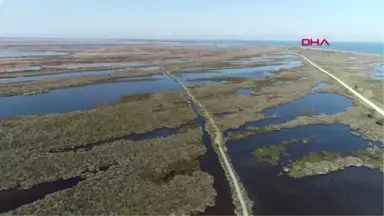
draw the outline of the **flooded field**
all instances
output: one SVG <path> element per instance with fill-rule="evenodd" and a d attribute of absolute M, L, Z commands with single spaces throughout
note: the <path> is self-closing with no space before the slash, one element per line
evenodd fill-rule
<path fill-rule="evenodd" d="M 236 91 L 236 94 L 243 95 L 251 95 L 253 91 L 252 89 L 238 89 L 240 90 Z"/>
<path fill-rule="evenodd" d="M 160 66 L 146 66 L 142 67 L 137 67 L 136 69 L 140 71 L 144 71 L 159 70 L 160 68 Z"/>
<path fill-rule="evenodd" d="M 310 94 L 299 100 L 289 103 L 273 108 L 265 110 L 263 113 L 266 116 L 273 116 L 273 118 L 268 118 L 260 121 L 247 123 L 242 126 L 238 129 L 229 130 L 225 132 L 226 134 L 230 132 L 243 132 L 248 130 L 248 128 L 253 127 L 259 128 L 267 125 L 274 124 L 283 123 L 294 119 L 298 116 L 312 116 L 327 115 L 344 112 L 348 108 L 353 106 L 352 101 L 346 97 L 334 94 L 328 94 L 323 93 L 319 94 Z"/>
<path fill-rule="evenodd" d="M 16 96 L 0 98 L 0 118 L 6 118 L 24 115 L 36 115 L 58 113 L 65 113 L 82 110 L 89 110 L 101 105 L 109 103 L 118 102 L 123 96 L 135 94 L 153 93 L 179 89 L 178 84 L 163 75 L 156 75 L 150 77 L 157 79 L 153 81 L 143 81 L 132 79 L 134 80 L 127 79 L 120 81 L 77 87 L 56 90 L 43 94 L 28 96 Z"/>
<path fill-rule="evenodd" d="M 3 173 L 0 177 L 0 213 L 23 215 L 71 214 L 90 215 L 114 214 L 129 215 L 238 215 L 242 207 L 238 197 L 243 196 L 251 215 L 314 215 L 383 214 L 383 166 L 379 163 L 382 158 L 383 147 L 380 118 L 326 76 L 298 57 L 287 52 L 284 47 L 248 46 L 240 47 L 218 43 L 151 42 L 122 40 L 98 41 L 90 43 L 66 42 L 61 45 L 46 44 L 47 52 L 33 51 L 33 45 L 26 52 L 0 51 L 0 61 L 10 66 L 5 77 L 15 77 L 0 80 L 0 91 L 5 97 L 0 97 L 0 137 L 0 163 Z M 340 73 L 345 65 L 337 62 L 341 56 L 329 57 L 325 55 L 317 58 L 318 53 L 310 53 L 315 62 Z M 353 87 L 368 96 L 381 94 L 368 88 L 373 82 L 364 77 L 366 83 Z M 376 73 L 382 72 L 382 65 L 371 65 L 376 67 Z M 71 50 L 71 55 L 63 57 L 65 49 Z M 233 168 L 235 179 L 227 176 Z M 117 71 L 119 67 L 129 69 L 126 76 L 126 71 Z M 48 69 L 56 70 L 54 74 L 45 73 Z M 222 160 L 228 156 L 229 166 Z M 41 68 L 43 75 L 36 74 Z"/>
<path fill-rule="evenodd" d="M 373 69 L 370 71 L 367 72 L 372 75 L 375 79 L 384 79 L 384 63 L 375 63 L 370 65 Z"/>
<path fill-rule="evenodd" d="M 37 71 L 41 69 L 41 67 L 39 66 L 29 66 L 31 67 L 26 67 L 16 68 L 6 69 L 6 72 L 18 72 L 33 71 Z"/>
<path fill-rule="evenodd" d="M 192 72 L 177 74 L 177 75 L 186 85 L 190 87 L 198 85 L 223 84 L 225 81 L 225 79 L 231 78 L 257 78 L 268 77 L 274 72 L 281 70 L 287 70 L 296 68 L 301 65 L 301 61 L 296 61 L 288 63 L 277 65 L 269 66 L 265 66 L 246 68 L 227 69 L 208 71 L 203 73 L 201 72 L 194 73 Z M 214 81 L 215 78 L 220 80 L 220 78 L 224 79 L 223 81 Z"/>
<path fill-rule="evenodd" d="M 37 81 L 41 80 L 60 79 L 78 77 L 94 76 L 103 75 L 107 75 L 117 73 L 120 71 L 114 71 L 110 70 L 112 71 L 84 71 L 65 73 L 54 74 L 42 75 L 35 76 L 21 77 L 2 79 L 0 79 L 0 83 L 15 83 L 20 82 Z"/>
<path fill-rule="evenodd" d="M 262 54 L 261 56 L 245 58 L 240 59 L 236 60 L 229 61 L 227 62 L 236 65 L 246 65 L 258 63 L 273 64 L 277 64 L 280 62 L 284 62 L 299 61 L 299 59 L 295 56 L 285 53 L 277 53 L 273 54 Z"/>
<path fill-rule="evenodd" d="M 64 64 L 56 66 L 45 66 L 46 68 L 59 69 L 69 69 L 88 68 L 106 68 L 115 67 L 113 68 L 120 67 L 129 67 L 145 65 L 148 63 L 142 62 L 118 62 L 116 63 L 84 63 L 68 64 Z"/>
<path fill-rule="evenodd" d="M 313 91 L 323 90 L 329 87 L 331 85 L 328 83 L 323 82 L 319 83 L 315 86 L 312 88 L 312 92 Z"/>
<path fill-rule="evenodd" d="M 290 163 L 301 158 L 309 153 L 335 152 L 343 156 L 350 156 L 354 152 L 363 150 L 378 145 L 352 134 L 348 126 L 339 124 L 330 125 L 315 125 L 281 130 L 264 134 L 249 136 L 239 140 L 231 140 L 227 142 L 229 155 L 235 168 L 249 195 L 254 202 L 254 213 L 267 215 L 282 214 L 311 214 L 315 215 L 324 214 L 380 214 L 384 211 L 381 204 L 383 200 L 383 174 L 378 170 L 359 167 L 351 167 L 344 170 L 333 172 L 323 176 L 306 177 L 299 179 L 294 179 L 286 175 L 287 168 Z M 342 112 L 347 108 L 352 106 L 351 101 L 343 96 L 328 94 L 311 94 L 300 100 L 264 111 L 264 115 L 275 115 L 279 117 L 246 124 L 237 130 L 229 130 L 233 132 L 245 131 L 250 127 L 258 127 L 285 122 L 294 119 L 300 112 L 311 111 L 304 114 L 307 115 L 332 114 Z M 253 153 L 257 149 L 278 146 L 279 143 L 287 143 L 283 149 L 276 152 L 277 159 L 274 165 L 258 160 Z"/>
<path fill-rule="evenodd" d="M 30 57 L 39 57 L 54 56 L 67 55 L 67 53 L 57 52 L 46 51 L 46 52 L 21 51 L 7 50 L 4 50 L 0 51 L 0 58 L 5 58 Z"/>

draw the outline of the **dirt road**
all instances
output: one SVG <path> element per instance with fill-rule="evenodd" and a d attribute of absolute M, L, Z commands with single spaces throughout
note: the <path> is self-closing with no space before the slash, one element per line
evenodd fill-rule
<path fill-rule="evenodd" d="M 230 164 L 227 156 L 224 151 L 223 147 L 225 147 L 225 143 L 221 133 L 214 120 L 212 116 L 206 109 L 193 95 L 188 88 L 183 83 L 170 73 L 171 72 L 166 71 L 165 74 L 180 84 L 185 92 L 195 105 L 200 109 L 201 113 L 206 119 L 213 128 L 215 132 L 214 140 L 214 144 L 218 147 L 219 152 L 219 156 L 223 159 L 224 163 L 224 169 L 229 175 L 231 179 L 229 179 L 233 184 L 234 188 L 233 188 L 236 193 L 236 195 L 241 206 L 241 215 L 246 216 L 250 215 L 248 211 L 247 206 L 245 200 L 245 195 L 240 188 L 240 184 L 236 177 L 235 172 Z"/>

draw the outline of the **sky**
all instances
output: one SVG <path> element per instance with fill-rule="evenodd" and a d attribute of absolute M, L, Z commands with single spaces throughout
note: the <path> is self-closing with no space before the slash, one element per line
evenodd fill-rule
<path fill-rule="evenodd" d="M 109 38 L 171 39 L 228 39 L 251 40 L 301 40 L 301 38 L 325 38 L 329 41 L 384 41 L 384 0 L 241 0 L 0 0 L 0 37 L 64 37 Z"/>

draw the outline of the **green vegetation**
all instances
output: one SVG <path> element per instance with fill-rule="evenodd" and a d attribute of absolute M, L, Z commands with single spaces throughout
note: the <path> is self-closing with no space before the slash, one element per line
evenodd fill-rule
<path fill-rule="evenodd" d="M 280 144 L 276 145 L 271 145 L 273 146 L 259 148 L 254 151 L 254 154 L 258 160 L 269 163 L 273 165 L 277 165 L 279 162 L 281 153 L 285 152 L 285 147 L 283 146 L 289 145 L 295 143 L 301 142 L 305 144 L 309 142 L 310 140 L 316 138 L 312 136 L 313 137 L 304 138 L 300 139 L 296 138 L 282 141 Z M 315 158 L 317 156 L 315 155 L 311 155 L 307 157 Z M 332 153 L 324 153 L 327 154 L 327 155 Z M 330 155 L 326 157 L 328 158 Z"/>
<path fill-rule="evenodd" d="M 68 178 L 80 175 L 87 172 L 96 170 L 100 167 L 104 167 L 113 164 L 118 164 L 127 163 L 136 158 L 142 160 L 147 160 L 152 157 L 150 162 L 154 164 L 156 160 L 164 160 L 165 155 L 171 154 L 182 154 L 177 151 L 185 151 L 184 155 L 195 159 L 202 156 L 205 150 L 202 144 L 201 131 L 198 129 L 189 129 L 182 133 L 164 138 L 144 140 L 136 142 L 130 141 L 118 141 L 97 147 L 90 151 L 77 152 L 49 153 L 42 151 L 35 152 L 10 150 L 4 151 L 0 154 L 0 162 L 3 174 L 0 178 L 0 189 L 7 189 L 19 185 L 27 188 L 38 183 L 54 180 L 60 178 Z"/>
<path fill-rule="evenodd" d="M 371 150 L 357 151 L 351 153 L 358 157 L 365 160 L 372 160 L 370 159 L 381 160 L 379 159 L 383 160 L 383 151 L 376 150 L 374 149 L 369 149 Z"/>
<path fill-rule="evenodd" d="M 190 130 L 185 133 L 159 139 L 134 142 L 128 141 L 121 141 L 110 145 L 99 147 L 89 152 L 47 154 L 43 152 L 34 154 L 28 157 L 26 153 L 21 156 L 16 152 L 12 154 L 1 153 L 2 170 L 1 183 L 2 188 L 7 188 L 18 185 L 28 187 L 39 182 L 50 181 L 59 178 L 83 175 L 86 179 L 75 187 L 48 196 L 44 199 L 21 207 L 9 213 L 18 215 L 33 214 L 43 215 L 50 214 L 69 214 L 84 215 L 104 214 L 139 215 L 144 214 L 156 215 L 187 214 L 204 210 L 207 206 L 212 204 L 216 193 L 212 186 L 213 178 L 206 173 L 199 171 L 199 158 L 206 152 L 202 143 L 200 130 Z M 113 164 L 107 171 L 93 173 L 89 172 Z"/>
<path fill-rule="evenodd" d="M 4 97 L 8 96 L 21 95 L 29 95 L 45 93 L 51 90 L 73 87 L 76 87 L 89 85 L 108 82 L 114 82 L 118 81 L 123 78 L 138 78 L 142 77 L 144 79 L 136 79 L 133 81 L 147 81 L 156 80 L 156 78 L 144 77 L 151 75 L 158 74 L 159 72 L 146 71 L 138 72 L 134 72 L 128 73 L 127 71 L 123 71 L 119 73 L 105 75 L 93 76 L 87 76 L 71 78 L 48 80 L 43 80 L 28 82 L 24 82 L 4 84 L 0 84 L 0 96 Z M 124 80 L 124 82 L 130 82 L 130 80 Z"/>
<path fill-rule="evenodd" d="M 336 167 L 336 163 L 334 163 L 335 160 L 341 158 L 341 157 L 338 153 L 322 151 L 324 152 L 320 153 L 311 152 L 307 155 L 304 156 L 299 160 L 292 162 L 290 171 L 289 171 L 288 175 L 295 178 L 298 178 L 311 175 L 320 174 L 324 174 L 328 172 L 331 168 L 328 167 L 332 166 L 332 164 Z M 336 171 L 337 168 L 332 169 Z"/>
<path fill-rule="evenodd" d="M 327 161 L 338 159 L 340 156 L 341 158 L 340 154 L 332 152 L 324 151 L 320 153 L 311 152 L 307 155 L 302 158 L 301 160 L 304 162 L 320 162 L 324 160 L 329 160 Z"/>
<path fill-rule="evenodd" d="M 285 150 L 284 145 L 280 144 L 281 145 L 273 145 L 269 147 L 267 147 L 257 148 L 254 152 L 255 157 L 259 160 L 265 162 L 267 162 L 273 165 L 277 165 L 279 161 L 280 157 L 280 153 L 284 152 Z"/>
<path fill-rule="evenodd" d="M 43 151 L 87 145 L 89 143 L 95 143 L 114 138 L 122 137 L 133 134 L 140 134 L 162 128 L 176 128 L 196 118 L 195 114 L 189 107 L 179 92 L 170 92 L 166 93 L 153 94 L 148 100 L 123 102 L 101 107 L 90 111 L 82 112 L 75 112 L 68 114 L 58 114 L 22 117 L 10 119 L 0 120 L 0 137 L 5 138 L 0 140 L 0 150 L 3 151 L 13 149 L 23 149 Z"/>
<path fill-rule="evenodd" d="M 257 148 L 254 152 L 254 154 L 258 160 L 262 161 L 267 162 L 273 165 L 277 165 L 281 156 L 279 155 L 285 151 L 285 147 L 283 146 L 287 145 L 300 142 L 300 141 L 305 144 L 309 142 L 309 140 L 314 139 L 313 135 L 312 137 L 297 139 L 299 138 L 294 138 L 289 140 L 285 140 L 280 143 L 276 145 L 272 145 L 267 147 Z"/>
<path fill-rule="evenodd" d="M 152 94 L 133 94 L 135 95 L 130 95 L 124 96 L 121 98 L 120 103 L 130 102 L 139 101 L 143 101 L 147 100 L 151 98 Z"/>

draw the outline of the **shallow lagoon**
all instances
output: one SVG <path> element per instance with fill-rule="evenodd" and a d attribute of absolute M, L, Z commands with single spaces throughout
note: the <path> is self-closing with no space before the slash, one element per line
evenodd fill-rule
<path fill-rule="evenodd" d="M 120 71 L 115 71 L 109 70 L 111 71 L 84 71 L 65 73 L 54 74 L 42 75 L 34 76 L 20 77 L 4 79 L 0 79 L 0 83 L 13 83 L 22 82 L 35 81 L 44 80 L 59 79 L 70 78 L 81 77 L 92 76 L 105 75 L 117 73 Z"/>
<path fill-rule="evenodd" d="M 349 107 L 354 106 L 351 100 L 341 95 L 324 93 L 318 94 L 311 94 L 307 95 L 301 99 L 296 101 L 281 105 L 277 107 L 265 110 L 264 113 L 265 116 L 277 116 L 274 118 L 269 118 L 262 120 L 248 123 L 242 126 L 239 129 L 229 130 L 224 133 L 226 134 L 229 132 L 246 132 L 248 127 L 260 127 L 265 126 L 270 124 L 274 124 L 283 123 L 294 119 L 298 116 L 314 116 L 324 114 L 328 115 L 333 114 L 340 113 L 344 111 Z"/>
<path fill-rule="evenodd" d="M 79 110 L 83 111 L 92 109 L 102 104 L 109 103 L 118 102 L 123 96 L 128 95 L 147 93 L 165 92 L 171 90 L 175 90 L 179 89 L 179 85 L 166 76 L 162 75 L 149 76 L 149 78 L 155 78 L 155 80 L 145 81 L 136 80 L 133 82 L 128 79 L 124 82 L 115 82 L 103 83 L 85 86 L 75 87 L 64 89 L 53 90 L 47 93 L 43 94 L 28 96 L 17 96 L 0 98 L 0 118 L 6 118 L 22 115 L 35 115 L 57 113 L 66 113 Z"/>
<path fill-rule="evenodd" d="M 218 78 L 259 78 L 271 76 L 273 72 L 283 69 L 292 69 L 301 66 L 301 61 L 295 61 L 291 62 L 278 65 L 274 65 L 257 67 L 244 68 L 228 69 L 214 70 L 203 73 L 201 72 L 194 73 L 192 72 L 177 74 L 178 77 L 188 86 L 193 86 L 193 82 L 194 84 L 196 79 L 197 80 L 201 79 Z"/>
<path fill-rule="evenodd" d="M 283 167 L 311 152 L 320 152 L 325 151 L 336 152 L 344 156 L 348 156 L 354 151 L 366 149 L 376 144 L 368 141 L 359 136 L 353 135 L 347 125 L 337 124 L 329 125 L 314 125 L 285 129 L 246 137 L 239 140 L 231 140 L 227 142 L 227 149 L 233 165 L 249 196 L 254 202 L 253 214 L 272 215 L 330 215 L 340 214 L 344 215 L 353 214 L 383 214 L 383 176 L 380 171 L 363 167 L 350 167 L 343 170 L 332 172 L 327 174 L 296 179 L 291 178 L 284 173 Z M 294 119 L 301 112 L 311 111 L 303 115 L 310 116 L 322 114 L 332 114 L 340 112 L 353 105 L 351 100 L 342 96 L 333 94 L 310 94 L 299 100 L 264 111 L 264 115 L 276 115 L 280 117 L 248 123 L 237 130 L 227 130 L 233 132 L 245 132 L 249 126 L 257 127 L 284 122 Z M 298 142 L 285 145 L 285 152 L 280 153 L 280 159 L 278 165 L 274 166 L 258 160 L 253 153 L 255 149 L 279 144 L 296 138 Z M 301 139 L 309 139 L 305 144 Z"/>
<path fill-rule="evenodd" d="M 5 50 L 1 50 L 0 53 L 0 58 L 5 58 L 24 57 L 41 57 L 52 56 L 63 55 L 67 55 L 67 53 L 57 52 L 53 52 L 49 51 L 43 52 L 33 51 L 35 52 L 29 51 L 23 51 Z"/>

